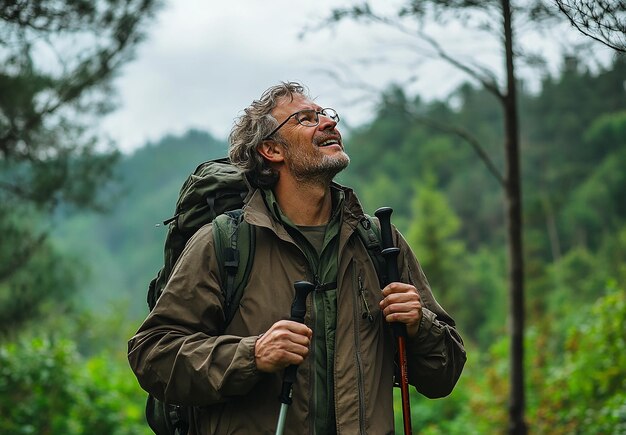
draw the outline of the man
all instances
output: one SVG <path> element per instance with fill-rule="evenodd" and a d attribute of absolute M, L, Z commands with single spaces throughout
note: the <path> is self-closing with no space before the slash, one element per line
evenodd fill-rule
<path fill-rule="evenodd" d="M 302 85 L 291 82 L 272 87 L 246 109 L 231 132 L 230 160 L 243 169 L 256 188 L 244 208 L 245 220 L 257 228 L 254 264 L 237 312 L 230 323 L 224 326 L 223 297 L 210 224 L 199 230 L 185 248 L 158 303 L 129 344 L 129 360 L 143 388 L 161 400 L 192 407 L 190 434 L 263 434 L 275 431 L 280 405 L 278 399 L 284 369 L 291 364 L 299 365 L 293 400 L 286 419 L 285 434 L 385 434 L 393 433 L 393 408 L 394 342 L 389 321 L 406 324 L 409 382 L 428 398 L 448 395 L 460 376 L 466 357 L 461 338 L 454 328 L 454 321 L 436 302 L 417 260 L 397 230 L 393 238 L 401 251 L 398 261 L 402 282 L 392 283 L 381 290 L 375 269 L 355 228 L 368 222 L 353 192 L 332 182 L 333 178 L 350 163 L 337 127 L 339 117 L 333 109 L 322 108 L 310 99 Z M 293 282 L 306 279 L 326 290 L 309 294 L 305 325 L 287 320 L 294 297 Z"/>

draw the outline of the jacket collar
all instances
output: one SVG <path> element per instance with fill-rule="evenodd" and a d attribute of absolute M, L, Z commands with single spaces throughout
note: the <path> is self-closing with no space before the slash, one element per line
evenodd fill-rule
<path fill-rule="evenodd" d="M 268 190 L 256 189 L 250 196 L 244 208 L 244 218 L 251 224 L 268 228 L 272 230 L 281 237 L 288 236 L 283 226 L 287 219 L 282 213 L 272 191 Z M 331 219 L 336 218 L 339 213 L 343 213 L 342 231 L 342 238 L 349 236 L 360 222 L 366 219 L 362 208 L 356 195 L 351 188 L 350 188 L 332 182 L 331 187 L 331 191 L 333 195 L 333 213 Z"/>

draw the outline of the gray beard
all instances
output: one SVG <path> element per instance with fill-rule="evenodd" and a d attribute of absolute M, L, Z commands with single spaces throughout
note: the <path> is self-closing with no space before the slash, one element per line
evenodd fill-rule
<path fill-rule="evenodd" d="M 340 155 L 332 156 L 322 155 L 322 159 L 315 159 L 308 155 L 293 156 L 290 151 L 286 151 L 289 153 L 288 166 L 291 172 L 297 181 L 304 184 L 318 184 L 326 185 L 330 184 L 336 175 L 348 166 L 350 162 L 350 158 L 344 152 Z"/>

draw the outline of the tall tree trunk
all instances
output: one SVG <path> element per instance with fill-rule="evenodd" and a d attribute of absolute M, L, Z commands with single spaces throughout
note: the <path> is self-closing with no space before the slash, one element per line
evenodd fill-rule
<path fill-rule="evenodd" d="M 505 178 L 505 213 L 507 222 L 508 268 L 508 278 L 509 292 L 511 341 L 510 346 L 510 387 L 509 410 L 509 435 L 525 435 L 527 431 L 524 415 L 525 405 L 524 382 L 524 269 L 523 260 L 521 184 L 519 150 L 519 132 L 515 75 L 513 59 L 513 33 L 511 5 L 509 0 L 502 0 L 502 4 L 506 66 L 506 94 L 504 98 L 505 146 L 506 173 Z"/>

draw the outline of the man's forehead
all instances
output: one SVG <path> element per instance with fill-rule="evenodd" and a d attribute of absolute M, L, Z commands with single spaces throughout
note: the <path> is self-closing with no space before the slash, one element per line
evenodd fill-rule
<path fill-rule="evenodd" d="M 307 109 L 312 109 L 319 110 L 322 108 L 309 98 L 303 95 L 299 94 L 294 94 L 291 96 L 285 96 L 278 99 L 276 106 L 271 112 L 275 115 L 282 114 L 289 115 L 297 111 Z"/>

